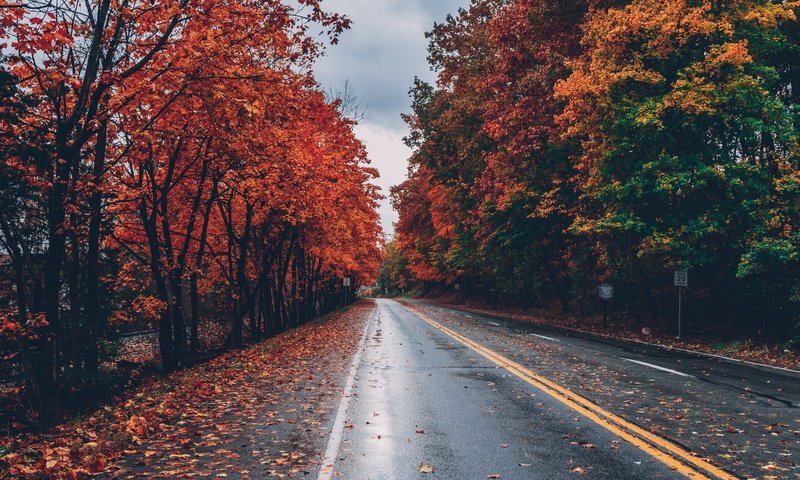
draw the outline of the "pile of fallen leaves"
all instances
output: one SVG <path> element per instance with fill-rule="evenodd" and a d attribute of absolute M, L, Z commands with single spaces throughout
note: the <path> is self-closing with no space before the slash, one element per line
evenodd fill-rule
<path fill-rule="evenodd" d="M 203 365 L 164 376 L 149 378 L 134 390 L 128 392 L 113 405 L 104 407 L 85 418 L 60 425 L 43 434 L 27 433 L 9 437 L 0 437 L 0 479 L 18 478 L 29 479 L 75 479 L 110 470 L 115 460 L 135 450 L 137 445 L 149 439 L 170 436 L 185 419 L 204 414 L 203 406 L 218 397 L 232 393 L 241 385 L 257 376 L 269 376 L 273 365 L 292 365 L 295 360 L 332 344 L 342 333 L 344 321 L 352 321 L 352 317 L 373 306 L 365 302 L 346 311 L 333 314 L 326 320 L 309 324 L 244 350 L 227 353 Z"/>
<path fill-rule="evenodd" d="M 480 303 L 464 303 L 456 302 L 451 298 L 444 297 L 440 299 L 425 299 L 429 302 L 448 307 L 465 310 L 475 313 L 512 319 L 525 322 L 620 339 L 636 341 L 659 345 L 668 348 L 679 348 L 708 354 L 721 355 L 740 360 L 762 363 L 800 370 L 800 353 L 786 349 L 782 345 L 760 346 L 748 342 L 731 344 L 718 342 L 713 339 L 690 338 L 678 339 L 671 334 L 658 335 L 654 332 L 632 325 L 622 324 L 618 322 L 605 326 L 602 321 L 602 316 L 586 318 L 579 322 L 575 316 L 568 314 L 561 314 L 546 310 L 529 311 L 494 308 Z"/>

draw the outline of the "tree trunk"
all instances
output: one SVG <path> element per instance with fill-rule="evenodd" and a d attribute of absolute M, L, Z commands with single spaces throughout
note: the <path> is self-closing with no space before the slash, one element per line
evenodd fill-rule
<path fill-rule="evenodd" d="M 186 360 L 187 344 L 187 339 L 185 321 L 183 310 L 183 296 L 182 277 L 180 269 L 174 269 L 169 276 L 171 295 L 171 320 L 173 331 L 174 347 L 174 351 L 176 366 L 180 366 Z"/>
<path fill-rule="evenodd" d="M 177 361 L 175 357 L 173 332 L 172 325 L 170 299 L 166 281 L 161 270 L 161 257 L 158 242 L 154 215 L 148 215 L 145 199 L 141 199 L 140 204 L 140 217 L 147 237 L 150 254 L 150 268 L 152 277 L 158 297 L 165 305 L 159 317 L 159 348 L 164 372 L 174 371 L 177 367 Z"/>
<path fill-rule="evenodd" d="M 243 343 L 243 320 L 247 310 L 248 299 L 250 295 L 249 288 L 249 282 L 246 269 L 247 265 L 247 257 L 252 217 L 252 207 L 248 204 L 247 206 L 244 233 L 238 242 L 238 257 L 236 261 L 236 278 L 238 286 L 238 298 L 236 302 L 236 309 L 233 326 L 231 334 L 231 345 L 235 348 L 240 348 Z"/>
<path fill-rule="evenodd" d="M 569 299 L 563 286 L 557 274 L 548 260 L 545 257 L 544 262 L 545 268 L 552 287 L 558 298 L 562 308 L 562 313 L 567 313 L 569 310 Z"/>
<path fill-rule="evenodd" d="M 70 254 L 68 282 L 69 300 L 69 322 L 70 348 L 69 352 L 71 367 L 76 370 L 80 370 L 82 363 L 82 343 L 83 331 L 79 289 L 80 277 L 80 251 L 79 240 L 76 232 L 72 231 L 70 235 Z"/>
<path fill-rule="evenodd" d="M 43 310 L 48 324 L 40 330 L 40 339 L 37 343 L 37 361 L 34 362 L 37 379 L 40 404 L 39 412 L 43 423 L 48 425 L 57 420 L 60 415 L 60 355 L 58 349 L 58 339 L 62 331 L 60 312 L 60 299 L 62 287 L 62 271 L 66 250 L 66 233 L 65 229 L 66 205 L 70 167 L 77 158 L 65 147 L 66 142 L 58 137 L 56 143 L 62 146 L 54 167 L 54 179 L 52 187 L 48 193 L 48 208 L 47 217 L 48 239 L 44 268 L 44 284 L 42 302 Z"/>
<path fill-rule="evenodd" d="M 86 335 L 84 351 L 84 361 L 86 370 L 93 373 L 97 371 L 99 363 L 98 346 L 98 340 L 101 332 L 105 326 L 105 318 L 101 318 L 100 299 L 100 282 L 99 251 L 101 240 L 102 200 L 103 199 L 101 185 L 104 171 L 107 139 L 107 123 L 103 123 L 98 134 L 92 174 L 94 186 L 89 202 L 90 213 L 86 262 L 86 295 L 84 307 L 84 322 Z"/>
<path fill-rule="evenodd" d="M 196 272 L 193 272 L 190 277 L 190 300 L 191 308 L 190 331 L 190 356 L 194 362 L 195 358 L 196 360 L 199 349 L 199 324 L 200 320 L 199 307 L 200 304 L 198 288 L 198 276 Z"/>

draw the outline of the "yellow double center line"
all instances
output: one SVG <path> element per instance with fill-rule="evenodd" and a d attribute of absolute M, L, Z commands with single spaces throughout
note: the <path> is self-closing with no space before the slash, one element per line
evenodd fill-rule
<path fill-rule="evenodd" d="M 403 306 L 438 330 L 448 335 L 463 344 L 574 410 L 665 464 L 671 469 L 693 479 L 717 479 L 734 480 L 738 478 L 679 446 L 601 408 L 589 400 L 539 375 L 517 363 L 450 329 L 431 319 L 419 311 L 404 304 Z"/>

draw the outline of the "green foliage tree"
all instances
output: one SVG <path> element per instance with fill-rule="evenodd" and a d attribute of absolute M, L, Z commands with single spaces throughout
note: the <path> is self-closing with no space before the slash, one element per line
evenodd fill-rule
<path fill-rule="evenodd" d="M 790 194 L 797 171 L 797 112 L 787 94 L 791 84 L 780 63 L 796 56 L 796 48 L 781 31 L 782 23 L 795 20 L 791 8 L 765 1 L 727 2 L 658 2 L 645 0 L 591 15 L 584 25 L 586 51 L 572 62 L 574 73 L 558 87 L 558 96 L 569 101 L 561 119 L 567 136 L 582 140 L 582 153 L 575 159 L 582 196 L 572 233 L 596 244 L 602 264 L 634 295 L 631 301 L 637 308 L 666 293 L 669 283 L 661 273 L 680 266 L 692 269 L 694 281 L 705 290 L 700 298 L 714 310 L 697 313 L 747 322 L 768 312 L 777 325 L 788 317 L 780 311 L 789 307 L 786 286 L 797 282 L 796 267 L 771 282 L 761 274 L 788 262 L 799 245 L 791 229 L 796 220 L 783 197 Z M 760 289 L 766 280 L 769 290 Z"/>

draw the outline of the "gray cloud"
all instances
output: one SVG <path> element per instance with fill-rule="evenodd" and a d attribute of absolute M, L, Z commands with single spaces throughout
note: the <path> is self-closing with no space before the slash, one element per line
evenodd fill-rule
<path fill-rule="evenodd" d="M 348 15 L 353 21 L 353 27 L 343 34 L 339 44 L 328 48 L 326 57 L 319 62 L 316 69 L 317 77 L 324 86 L 339 85 L 348 78 L 357 95 L 370 106 L 372 120 L 385 127 L 404 128 L 398 114 L 408 109 L 409 103 L 407 93 L 416 75 L 429 80 L 434 78 L 427 65 L 427 43 L 423 33 L 432 27 L 434 21 L 443 19 L 447 12 L 455 11 L 463 1 L 449 0 L 430 1 L 386 0 L 329 0 L 324 3 L 328 9 Z"/>
<path fill-rule="evenodd" d="M 431 81 L 436 78 L 427 65 L 427 41 L 423 35 L 435 22 L 444 20 L 448 13 L 455 13 L 459 6 L 468 6 L 470 0 L 324 0 L 325 9 L 348 15 L 353 21 L 352 28 L 343 34 L 338 45 L 328 47 L 326 56 L 317 63 L 315 70 L 317 80 L 326 88 L 341 88 L 345 81 L 349 82 L 359 100 L 369 107 L 368 118 L 359 130 L 375 165 L 381 173 L 379 184 L 387 196 L 389 186 L 402 182 L 406 171 L 406 160 L 409 153 L 400 140 L 407 132 L 399 114 L 409 111 L 410 100 L 407 94 L 415 76 Z M 386 200 L 381 207 L 382 223 L 387 233 L 392 231 L 392 223 L 396 218 Z"/>

